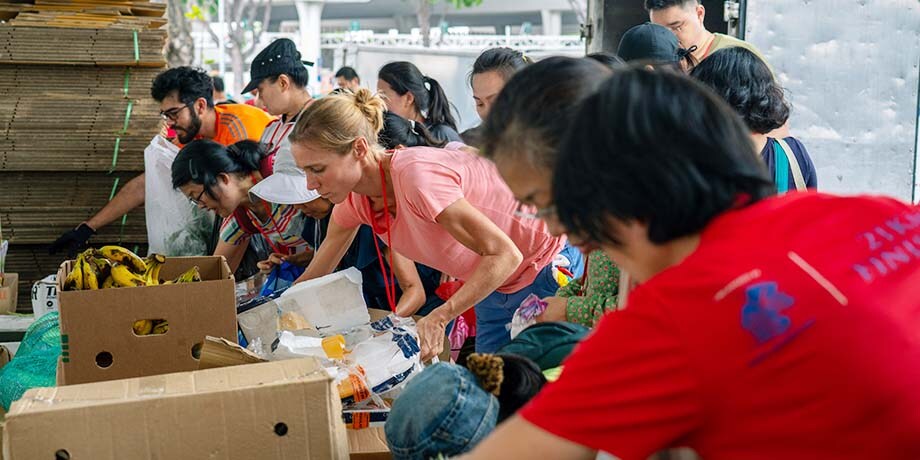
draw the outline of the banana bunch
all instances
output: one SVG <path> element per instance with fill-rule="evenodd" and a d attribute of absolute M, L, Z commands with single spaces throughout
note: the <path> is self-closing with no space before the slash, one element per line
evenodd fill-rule
<path fill-rule="evenodd" d="M 164 282 L 160 277 L 160 271 L 166 260 L 165 256 L 158 254 L 152 254 L 144 260 L 133 252 L 123 247 L 111 245 L 95 249 L 89 249 L 80 254 L 74 262 L 73 267 L 64 282 L 64 289 L 69 291 L 102 289 L 184 283 L 201 281 L 199 267 L 195 266 L 173 280 Z M 135 325 L 135 332 L 143 336 L 139 331 L 154 330 L 159 324 L 138 324 L 146 320 L 140 320 Z M 168 328 L 164 320 L 163 325 Z"/>
<path fill-rule="evenodd" d="M 167 320 L 155 320 L 145 319 L 136 321 L 133 326 L 134 333 L 139 336 L 148 335 L 156 335 L 165 334 L 169 328 Z"/>

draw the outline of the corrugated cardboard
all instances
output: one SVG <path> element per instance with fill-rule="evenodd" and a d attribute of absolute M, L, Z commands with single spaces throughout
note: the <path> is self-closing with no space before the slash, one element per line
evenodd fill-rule
<path fill-rule="evenodd" d="M 392 459 L 386 440 L 385 432 L 383 427 L 372 427 L 359 430 L 347 430 L 347 436 L 351 460 L 385 460 Z"/>
<path fill-rule="evenodd" d="M 199 369 L 207 369 L 266 362 L 266 360 L 236 343 L 222 338 L 217 338 L 208 336 L 204 341 L 199 361 Z"/>
<path fill-rule="evenodd" d="M 393 458 L 391 457 L 382 426 L 374 426 L 358 430 L 346 429 L 350 456 L 351 460 L 380 460 Z M 252 361 L 261 359 L 237 344 L 221 339 L 208 337 L 202 350 L 200 365 L 202 369 L 232 366 L 250 365 Z M 342 413 L 337 421 L 342 422 Z M 345 423 L 338 423 L 344 427 Z"/>
<path fill-rule="evenodd" d="M 9 460 L 54 459 L 57 452 L 66 451 L 69 458 L 101 460 L 144 459 L 241 459 L 343 459 L 349 457 L 345 428 L 339 421 L 341 407 L 332 380 L 314 358 L 299 359 L 54 388 L 31 389 L 11 409 L 7 417 L 3 443 Z"/>
<path fill-rule="evenodd" d="M 0 286 L 0 314 L 6 313 L 15 312 L 17 307 L 19 275 L 15 273 L 8 272 L 3 274 L 2 286 Z"/>
<path fill-rule="evenodd" d="M 175 257 L 168 259 L 161 272 L 162 279 L 172 279 L 194 265 L 199 266 L 203 281 L 194 283 L 85 291 L 63 291 L 62 284 L 70 270 L 71 262 L 65 262 L 58 273 L 63 374 L 60 380 L 66 385 L 160 374 L 198 369 L 198 360 L 193 355 L 193 348 L 198 352 L 206 336 L 220 337 L 235 342 L 237 337 L 234 284 L 232 273 L 222 257 Z M 132 325 L 140 319 L 165 319 L 170 323 L 168 332 L 161 335 L 135 336 Z M 105 364 L 105 353 L 111 354 L 111 365 L 104 368 L 98 364 Z"/>

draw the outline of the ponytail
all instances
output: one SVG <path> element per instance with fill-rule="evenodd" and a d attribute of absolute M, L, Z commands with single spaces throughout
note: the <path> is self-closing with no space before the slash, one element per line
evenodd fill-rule
<path fill-rule="evenodd" d="M 400 145 L 408 147 L 424 146 L 442 148 L 447 142 L 436 139 L 424 125 L 401 117 L 392 112 L 386 112 L 384 115 L 383 127 L 379 135 L 379 143 L 386 149 L 394 149 Z"/>
<path fill-rule="evenodd" d="M 378 73 L 378 78 L 386 82 L 397 94 L 401 96 L 411 92 L 414 98 L 414 105 L 419 114 L 424 114 L 426 123 L 430 125 L 447 125 L 456 130 L 456 122 L 451 112 L 451 106 L 440 84 L 435 80 L 422 74 L 420 70 L 412 63 L 403 61 L 389 63 L 383 66 Z"/>
<path fill-rule="evenodd" d="M 172 182 L 174 189 L 191 183 L 203 185 L 207 194 L 216 199 L 211 190 L 217 183 L 217 177 L 221 174 L 234 174 L 240 176 L 247 176 L 260 170 L 260 166 L 267 153 L 263 145 L 258 142 L 250 140 L 241 141 L 227 147 L 210 140 L 195 140 L 183 147 L 178 154 L 171 167 Z"/>
<path fill-rule="evenodd" d="M 499 402 L 499 412 L 498 419 L 499 423 L 514 414 L 541 390 L 546 381 L 539 367 L 532 361 L 522 356 L 511 354 L 483 354 L 473 353 L 467 357 L 466 366 L 478 379 L 482 388 L 486 391 L 496 396 Z"/>
<path fill-rule="evenodd" d="M 451 112 L 451 105 L 445 93 L 439 83 L 435 79 L 425 76 L 424 81 L 429 92 L 426 121 L 430 125 L 446 125 L 451 127 L 452 129 L 457 130 L 457 124 Z"/>

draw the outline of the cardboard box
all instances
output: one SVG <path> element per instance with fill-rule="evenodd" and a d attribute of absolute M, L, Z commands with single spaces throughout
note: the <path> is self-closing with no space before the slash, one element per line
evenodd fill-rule
<path fill-rule="evenodd" d="M 359 430 L 347 430 L 347 437 L 350 455 L 350 460 L 387 460 L 392 459 L 386 440 L 385 432 L 383 427 L 373 427 Z"/>
<path fill-rule="evenodd" d="M 228 366 L 248 366 L 253 362 L 261 359 L 236 344 L 225 340 L 207 336 L 202 352 L 200 364 L 202 369 L 211 368 L 218 368 Z M 350 456 L 351 460 L 379 460 L 392 458 L 386 440 L 384 431 L 382 426 L 373 426 L 357 430 L 346 429 Z M 339 414 L 341 426 L 346 426 L 343 419 L 348 417 L 348 413 Z"/>
<path fill-rule="evenodd" d="M 18 296 L 18 287 L 19 277 L 17 273 L 12 273 L 8 272 L 3 274 L 3 279 L 2 286 L 0 286 L 0 314 L 7 313 L 11 313 L 16 311 Z"/>
<path fill-rule="evenodd" d="M 7 460 L 22 460 L 64 458 L 104 460 L 139 459 L 241 459 L 348 459 L 347 433 L 341 421 L 341 405 L 331 379 L 315 358 L 299 359 L 53 388 L 30 389 L 7 415 L 3 442 Z"/>
<path fill-rule="evenodd" d="M 58 381 L 66 385 L 162 374 L 198 369 L 198 356 L 204 338 L 209 335 L 237 342 L 237 330 L 233 275 L 223 257 L 175 257 L 168 260 L 161 270 L 162 279 L 172 279 L 193 266 L 199 266 L 203 281 L 194 283 L 84 291 L 63 291 L 61 284 L 69 272 L 72 262 L 65 262 L 58 274 L 58 285 L 62 342 L 62 372 Z M 138 336 L 133 331 L 133 322 L 144 319 L 166 319 L 170 328 L 165 334 Z"/>

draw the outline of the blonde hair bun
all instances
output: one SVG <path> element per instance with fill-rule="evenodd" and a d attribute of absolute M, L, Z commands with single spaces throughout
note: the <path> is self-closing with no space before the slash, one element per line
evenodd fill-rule
<path fill-rule="evenodd" d="M 382 130 L 384 121 L 384 113 L 386 109 L 385 101 L 379 96 L 373 93 L 368 88 L 359 88 L 352 97 L 356 106 L 365 116 L 374 132 L 378 133 Z"/>

